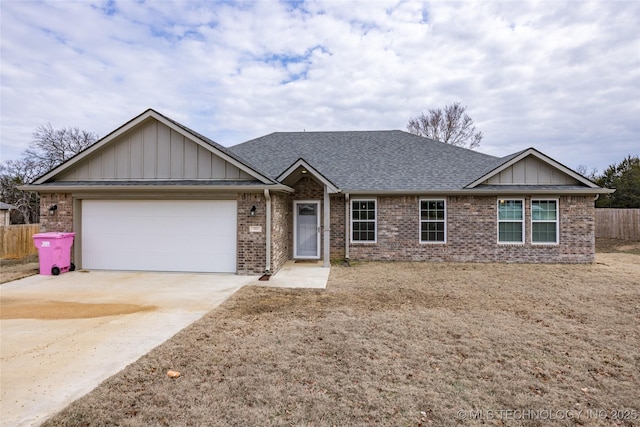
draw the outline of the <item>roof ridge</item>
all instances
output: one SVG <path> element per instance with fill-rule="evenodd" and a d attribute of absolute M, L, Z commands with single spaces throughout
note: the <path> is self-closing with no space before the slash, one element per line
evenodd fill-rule
<path fill-rule="evenodd" d="M 488 154 L 444 143 L 396 129 L 384 130 L 325 131 L 303 132 L 276 132 L 229 147 L 233 151 L 253 162 L 258 163 L 275 178 L 300 158 L 311 164 L 324 176 L 341 189 L 358 190 L 421 190 L 437 189 L 448 190 L 459 189 L 489 165 L 494 164 L 498 158 Z"/>

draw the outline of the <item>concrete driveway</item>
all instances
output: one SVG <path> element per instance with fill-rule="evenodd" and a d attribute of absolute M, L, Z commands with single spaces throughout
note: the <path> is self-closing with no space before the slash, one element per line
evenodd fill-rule
<path fill-rule="evenodd" d="M 3 426 L 28 426 L 37 425 L 92 389 L 220 304 L 242 286 L 256 281 L 256 277 L 227 274 L 211 274 L 81 271 L 54 276 L 34 276 L 0 285 L 1 320 L 0 349 L 0 410 Z"/>

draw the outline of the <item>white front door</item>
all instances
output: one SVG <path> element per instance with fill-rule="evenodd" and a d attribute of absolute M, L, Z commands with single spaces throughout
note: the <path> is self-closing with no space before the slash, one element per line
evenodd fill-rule
<path fill-rule="evenodd" d="M 294 258 L 303 259 L 320 259 L 320 201 L 294 201 Z"/>

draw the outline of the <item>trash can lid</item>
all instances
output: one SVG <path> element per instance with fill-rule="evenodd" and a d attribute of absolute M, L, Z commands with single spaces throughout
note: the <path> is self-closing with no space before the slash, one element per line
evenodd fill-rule
<path fill-rule="evenodd" d="M 33 234 L 32 238 L 45 238 L 50 239 L 63 238 L 75 236 L 75 232 L 46 232 L 44 233 L 39 233 Z"/>

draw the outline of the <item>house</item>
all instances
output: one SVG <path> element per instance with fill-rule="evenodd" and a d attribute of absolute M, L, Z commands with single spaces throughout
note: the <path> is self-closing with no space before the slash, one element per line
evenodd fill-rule
<path fill-rule="evenodd" d="M 11 210 L 15 209 L 15 206 L 2 202 L 0 202 L 0 226 L 2 225 L 7 226 L 11 224 L 11 221 L 10 216 Z"/>
<path fill-rule="evenodd" d="M 332 259 L 431 261 L 554 263 L 590 263 L 594 261 L 594 198 L 612 191 L 602 188 L 532 147 L 500 158 L 438 142 L 400 131 L 316 132 L 274 133 L 227 148 L 151 109 L 129 121 L 82 152 L 23 188 L 41 194 L 41 222 L 43 231 L 75 231 L 74 264 L 83 269 L 219 272 L 246 274 L 276 273 L 289 259 L 322 260 L 326 267 Z"/>

